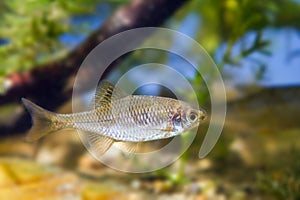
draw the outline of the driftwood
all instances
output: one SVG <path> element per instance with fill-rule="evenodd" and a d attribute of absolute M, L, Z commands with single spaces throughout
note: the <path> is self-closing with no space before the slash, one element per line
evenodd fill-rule
<path fill-rule="evenodd" d="M 118 10 L 107 20 L 105 24 L 88 37 L 88 39 L 76 48 L 68 55 L 64 58 L 51 63 L 45 64 L 44 66 L 36 67 L 32 70 L 27 72 L 14 74 L 7 78 L 6 82 L 8 87 L 4 95 L 0 95 L 0 106 L 11 103 L 18 103 L 22 97 L 27 97 L 33 100 L 40 105 L 46 107 L 51 110 L 53 110 L 64 103 L 69 100 L 72 94 L 72 89 L 65 90 L 65 86 L 71 81 L 84 59 L 91 50 L 104 40 L 117 33 L 134 28 L 143 27 L 154 27 L 159 26 L 179 8 L 186 0 L 149 0 L 145 1 L 139 0 L 134 0 Z M 13 121 L 9 124 L 0 124 L 0 136 L 16 133 L 21 133 L 30 128 L 30 117 L 24 110 L 15 114 Z M 112 63 L 108 70 L 111 70 L 123 58 L 121 58 Z"/>

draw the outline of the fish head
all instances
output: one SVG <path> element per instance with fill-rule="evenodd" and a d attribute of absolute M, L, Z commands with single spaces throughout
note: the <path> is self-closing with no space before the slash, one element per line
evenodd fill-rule
<path fill-rule="evenodd" d="M 180 102 L 180 106 L 175 110 L 177 110 L 173 116 L 172 120 L 173 124 L 175 130 L 179 130 L 179 132 L 184 132 L 193 128 L 197 126 L 201 123 L 205 121 L 207 117 L 207 114 L 205 110 L 201 109 L 202 108 L 197 109 L 190 105 L 184 102 Z"/>

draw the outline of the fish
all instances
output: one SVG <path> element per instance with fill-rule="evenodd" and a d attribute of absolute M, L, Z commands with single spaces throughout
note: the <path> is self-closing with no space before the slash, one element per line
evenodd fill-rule
<path fill-rule="evenodd" d="M 130 95 L 118 87 L 116 87 L 108 81 L 104 80 L 97 87 L 93 101 L 93 108 L 87 111 L 68 114 L 60 114 L 49 111 L 35 104 L 28 99 L 22 98 L 23 104 L 31 116 L 33 125 L 26 137 L 29 141 L 34 141 L 51 133 L 64 129 L 74 129 L 79 130 L 84 133 L 84 139 L 88 142 L 88 146 L 99 155 L 103 154 L 114 144 L 131 153 L 136 152 L 138 148 L 142 143 L 156 140 L 160 140 L 176 136 L 196 127 L 201 123 L 206 120 L 207 116 L 206 111 L 201 108 L 197 109 L 183 101 L 171 98 L 157 96 L 139 95 Z"/>

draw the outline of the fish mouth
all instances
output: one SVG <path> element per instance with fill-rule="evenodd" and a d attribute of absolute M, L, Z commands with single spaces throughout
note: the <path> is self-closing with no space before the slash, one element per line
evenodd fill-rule
<path fill-rule="evenodd" d="M 202 110 L 200 112 L 200 117 L 199 115 L 200 122 L 203 122 L 207 120 L 207 115 L 206 111 Z"/>

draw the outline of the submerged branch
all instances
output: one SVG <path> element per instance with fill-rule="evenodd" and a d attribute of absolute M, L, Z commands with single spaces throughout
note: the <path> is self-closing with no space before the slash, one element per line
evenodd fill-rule
<path fill-rule="evenodd" d="M 82 62 L 90 51 L 103 41 L 113 35 L 129 29 L 141 27 L 155 27 L 160 25 L 178 9 L 186 0 L 149 0 L 145 1 L 141 0 L 134 0 L 118 10 L 107 20 L 105 24 L 88 37 L 85 41 L 71 52 L 64 58 L 42 66 L 36 67 L 29 71 L 22 73 L 17 73 L 12 75 L 5 80 L 7 88 L 5 94 L 0 95 L 0 105 L 2 105 L 19 102 L 21 97 L 26 97 L 32 99 L 38 104 L 47 108 L 48 109 L 53 110 L 64 103 L 71 98 L 72 93 L 72 89 L 65 89 L 65 87 L 68 83 L 72 82 L 74 77 Z M 12 123 L 8 124 L 0 124 L 0 135 L 6 135 L 14 133 L 21 133 L 27 130 L 30 126 L 30 118 L 24 110 L 16 115 Z M 122 58 L 115 61 L 107 70 L 111 70 Z"/>

